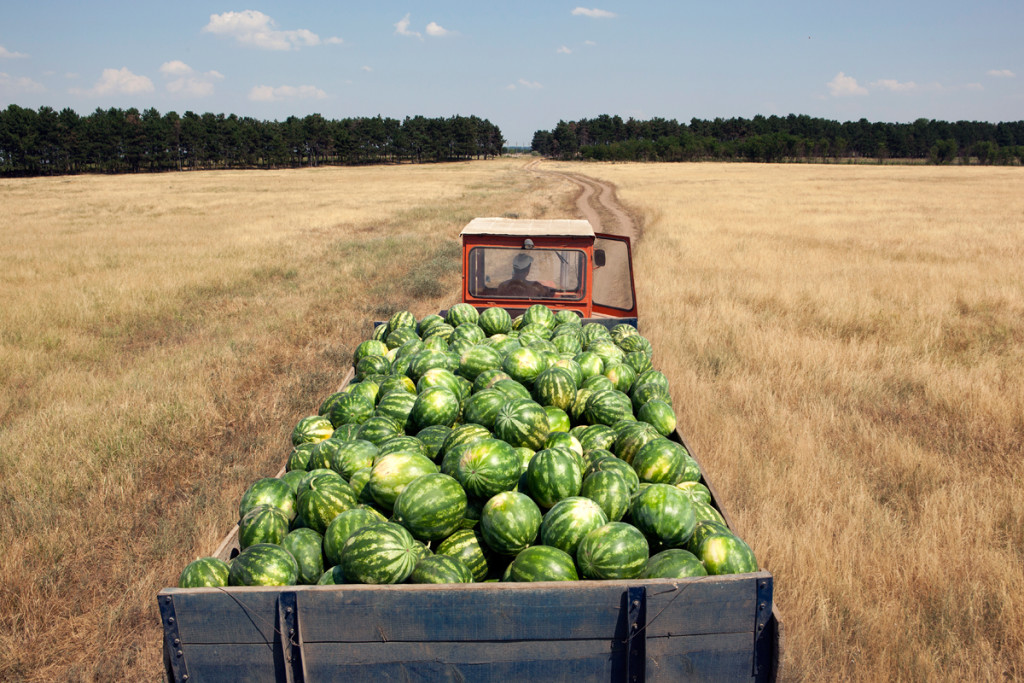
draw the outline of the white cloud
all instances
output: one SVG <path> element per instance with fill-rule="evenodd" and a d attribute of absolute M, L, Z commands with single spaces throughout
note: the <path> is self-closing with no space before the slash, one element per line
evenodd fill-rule
<path fill-rule="evenodd" d="M 136 94 L 155 91 L 154 85 L 148 77 L 135 74 L 125 67 L 119 69 L 104 69 L 100 78 L 92 88 L 86 91 L 76 88 L 69 91 L 75 94 L 82 94 L 94 96 L 113 94 Z"/>
<path fill-rule="evenodd" d="M 426 33 L 431 36 L 436 37 L 442 37 L 452 35 L 452 32 L 444 28 L 435 22 L 430 22 L 426 28 Z"/>
<path fill-rule="evenodd" d="M 325 44 L 329 44 L 334 45 L 341 44 L 344 42 L 342 38 L 334 36 L 324 40 Z"/>
<path fill-rule="evenodd" d="M 555 51 L 559 54 L 571 54 L 572 50 L 566 46 L 562 45 Z"/>
<path fill-rule="evenodd" d="M 240 44 L 264 49 L 284 51 L 318 45 L 322 42 L 317 34 L 307 29 L 279 30 L 272 18 L 256 10 L 246 10 L 239 12 L 228 12 L 210 15 L 210 22 L 201 30 L 217 35 L 233 38 Z"/>
<path fill-rule="evenodd" d="M 614 18 L 618 15 L 612 12 L 595 8 L 576 7 L 571 12 L 573 16 L 584 16 L 592 18 Z"/>
<path fill-rule="evenodd" d="M 966 90 L 973 91 L 984 91 L 984 86 L 980 83 L 969 83 L 964 86 Z"/>
<path fill-rule="evenodd" d="M 905 82 L 901 82 L 894 79 L 881 79 L 870 84 L 872 87 L 879 88 L 893 92 L 906 92 L 915 90 L 920 87 L 913 81 Z"/>
<path fill-rule="evenodd" d="M 275 87 L 263 85 L 252 88 L 248 96 L 248 100 L 260 102 L 273 102 L 285 100 L 306 99 L 324 99 L 328 96 L 325 91 L 312 85 L 294 86 L 281 86 Z"/>
<path fill-rule="evenodd" d="M 0 45 L 0 59 L 24 59 L 30 57 L 27 54 L 15 51 L 11 51 L 4 47 L 5 46 Z"/>
<path fill-rule="evenodd" d="M 868 93 L 867 89 L 857 83 L 856 79 L 846 75 L 840 71 L 832 80 L 826 84 L 832 96 L 837 97 L 865 95 Z"/>
<path fill-rule="evenodd" d="M 179 60 L 173 60 L 160 66 L 160 71 L 165 77 L 173 79 L 166 84 L 166 89 L 170 93 L 196 97 L 210 96 L 214 91 L 214 83 L 225 78 L 222 74 L 214 70 L 203 73 L 198 73 L 191 67 Z"/>
<path fill-rule="evenodd" d="M 367 65 L 361 66 L 361 70 L 368 73 L 373 71 L 373 68 Z"/>
<path fill-rule="evenodd" d="M 394 24 L 395 28 L 395 33 L 399 35 L 422 38 L 422 35 L 418 32 L 410 30 L 409 26 L 411 22 L 411 15 L 407 13 L 402 19 Z"/>
<path fill-rule="evenodd" d="M 529 81 L 526 79 L 520 78 L 518 80 L 518 84 L 526 88 L 531 89 L 540 89 L 544 87 L 539 82 L 533 81 Z"/>
<path fill-rule="evenodd" d="M 590 40 L 586 40 L 585 42 L 584 40 L 584 44 L 588 46 L 595 46 L 598 44 L 594 41 Z"/>
<path fill-rule="evenodd" d="M 1015 78 L 1015 73 L 1008 69 L 995 69 L 987 71 L 987 75 L 998 78 Z"/>
<path fill-rule="evenodd" d="M 0 71 L 0 93 L 20 94 L 23 93 L 40 93 L 45 91 L 46 89 L 43 85 L 27 77 L 13 77 L 6 73 Z"/>

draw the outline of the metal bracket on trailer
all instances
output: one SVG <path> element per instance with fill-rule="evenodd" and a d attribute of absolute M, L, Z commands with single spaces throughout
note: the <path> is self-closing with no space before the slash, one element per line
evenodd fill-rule
<path fill-rule="evenodd" d="M 630 683 L 644 681 L 646 677 L 645 669 L 646 663 L 646 586 L 630 586 L 627 590 L 627 618 L 626 681 Z"/>
<path fill-rule="evenodd" d="M 772 644 L 772 632 L 775 628 L 773 610 L 773 579 L 769 576 L 756 579 L 756 594 L 757 604 L 754 634 L 753 675 L 754 679 L 762 681 L 772 679 L 772 673 L 771 669 L 774 658 L 771 650 Z"/>
<path fill-rule="evenodd" d="M 286 683 L 303 683 L 306 679 L 298 612 L 297 595 L 296 591 L 283 591 L 280 595 L 278 601 L 278 622 L 280 626 L 280 640 L 282 651 Z"/>
<path fill-rule="evenodd" d="M 159 609 L 164 628 L 164 654 L 165 674 L 170 681 L 188 681 L 189 677 L 187 665 L 181 643 L 173 598 L 170 594 L 159 598 Z"/>

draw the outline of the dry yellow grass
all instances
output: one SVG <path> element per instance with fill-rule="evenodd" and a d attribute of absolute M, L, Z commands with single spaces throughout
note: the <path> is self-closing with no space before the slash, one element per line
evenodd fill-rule
<path fill-rule="evenodd" d="M 253 480 L 276 473 L 287 455 L 291 427 L 338 386 L 356 344 L 368 335 L 371 321 L 405 308 L 421 316 L 449 305 L 458 294 L 460 260 L 457 233 L 475 215 L 564 216 L 566 191 L 521 170 L 518 162 L 494 161 L 445 165 L 66 178 L 0 181 L 0 288 L 5 294 L 0 320 L 0 537 L 5 540 L 0 567 L 0 680 L 154 680 L 161 670 L 159 621 L 154 596 L 193 558 L 210 553 L 235 519 L 239 496 Z"/>
<path fill-rule="evenodd" d="M 621 198 L 645 217 L 645 234 L 637 254 L 642 325 L 656 352 L 656 361 L 672 379 L 681 428 L 693 444 L 741 532 L 776 578 L 776 596 L 787 630 L 786 677 L 800 680 L 1011 680 L 1024 678 L 1024 293 L 1024 173 L 1017 169 L 733 165 L 544 165 L 613 181 Z"/>

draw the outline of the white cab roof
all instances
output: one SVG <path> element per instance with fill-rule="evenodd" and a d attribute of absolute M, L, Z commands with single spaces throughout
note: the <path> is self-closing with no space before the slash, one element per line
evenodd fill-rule
<path fill-rule="evenodd" d="M 594 232 L 588 220 L 570 219 L 516 219 L 491 217 L 489 218 L 475 218 L 461 230 L 461 235 L 504 235 L 528 237 L 533 236 L 551 236 L 594 237 Z"/>

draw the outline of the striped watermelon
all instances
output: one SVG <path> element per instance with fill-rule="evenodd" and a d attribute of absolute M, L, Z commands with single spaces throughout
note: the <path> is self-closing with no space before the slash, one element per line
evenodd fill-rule
<path fill-rule="evenodd" d="M 578 438 L 584 454 L 593 450 L 602 449 L 610 449 L 614 443 L 616 435 L 613 429 L 609 426 L 600 424 L 588 426 Z"/>
<path fill-rule="evenodd" d="M 340 447 L 345 443 L 333 437 L 316 443 L 310 452 L 310 458 L 307 464 L 307 470 L 318 469 L 333 469 L 333 464 L 338 458 L 338 454 Z"/>
<path fill-rule="evenodd" d="M 492 438 L 491 432 L 486 428 L 478 424 L 472 423 L 468 423 L 455 426 L 443 443 L 440 453 L 442 457 L 462 446 L 481 439 Z"/>
<path fill-rule="evenodd" d="M 489 550 L 484 543 L 480 531 L 473 529 L 460 529 L 445 539 L 437 546 L 436 555 L 447 555 L 461 560 L 470 570 L 474 581 L 481 582 L 488 576 L 490 565 Z"/>
<path fill-rule="evenodd" d="M 439 468 L 429 458 L 418 453 L 394 453 L 382 457 L 372 466 L 367 487 L 373 500 L 385 510 L 391 511 L 398 496 L 412 481 L 422 475 L 437 472 Z"/>
<path fill-rule="evenodd" d="M 616 388 L 614 382 L 609 378 L 602 374 L 598 374 L 585 378 L 580 387 L 595 392 L 601 390 L 611 390 Z"/>
<path fill-rule="evenodd" d="M 367 378 L 379 375 L 387 375 L 391 368 L 391 361 L 385 356 L 369 356 L 360 360 L 355 367 L 355 379 L 361 382 Z"/>
<path fill-rule="evenodd" d="M 673 408 L 669 404 L 662 400 L 658 399 L 653 399 L 642 405 L 636 412 L 636 416 L 638 420 L 651 424 L 661 435 L 666 437 L 675 430 L 677 421 Z"/>
<path fill-rule="evenodd" d="M 487 335 L 489 337 L 498 334 L 507 334 L 512 329 L 512 320 L 510 314 L 504 308 L 496 307 L 491 307 L 484 310 L 479 314 L 478 323 Z"/>
<path fill-rule="evenodd" d="M 398 391 L 383 396 L 378 403 L 375 411 L 374 416 L 384 416 L 390 418 L 400 427 L 400 432 L 414 428 L 410 416 L 417 397 L 404 391 Z M 363 425 L 369 424 L 369 418 Z"/>
<path fill-rule="evenodd" d="M 607 390 L 596 390 L 587 401 L 583 416 L 592 424 L 598 424 L 611 425 L 622 420 L 633 419 L 632 406 L 629 398 L 625 393 L 612 389 Z"/>
<path fill-rule="evenodd" d="M 473 576 L 468 566 L 459 558 L 447 555 L 431 555 L 420 560 L 407 580 L 408 583 L 421 584 L 438 584 L 473 583 Z"/>
<path fill-rule="evenodd" d="M 453 345 L 457 342 L 468 342 L 467 348 L 482 342 L 488 337 L 479 325 L 473 322 L 464 322 L 454 327 L 455 329 L 449 339 L 449 344 Z"/>
<path fill-rule="evenodd" d="M 545 449 L 536 453 L 530 461 L 526 474 L 526 479 L 530 495 L 541 508 L 550 508 L 562 499 L 575 496 L 579 493 L 582 483 L 582 474 L 576 457 L 570 452 L 560 449 Z"/>
<path fill-rule="evenodd" d="M 684 480 L 675 485 L 689 497 L 692 502 L 702 502 L 710 504 L 711 498 L 709 489 L 698 481 L 690 481 Z"/>
<path fill-rule="evenodd" d="M 285 536 L 280 545 L 292 555 L 299 567 L 298 584 L 315 585 L 324 573 L 323 537 L 313 529 L 301 528 L 290 532 Z"/>
<path fill-rule="evenodd" d="M 289 470 L 279 478 L 286 483 L 292 491 L 293 495 L 297 497 L 299 484 L 305 472 L 304 470 Z"/>
<path fill-rule="evenodd" d="M 344 478 L 348 481 L 356 471 L 365 468 L 372 466 L 373 462 L 379 451 L 377 447 L 369 441 L 358 439 L 342 443 L 338 449 L 331 467 Z"/>
<path fill-rule="evenodd" d="M 634 383 L 629 393 L 633 409 L 638 412 L 647 403 L 654 400 L 662 401 L 672 406 L 672 399 L 668 388 L 659 382 L 652 380 L 648 380 L 641 383 Z"/>
<path fill-rule="evenodd" d="M 427 456 L 436 462 L 439 460 L 442 445 L 453 429 L 443 425 L 433 425 L 423 429 L 416 433 L 416 437 L 424 446 Z"/>
<path fill-rule="evenodd" d="M 412 394 L 416 394 L 416 387 L 414 382 L 410 378 L 403 374 L 392 374 L 385 378 L 380 384 L 378 394 L 382 397 L 394 391 L 402 391 Z"/>
<path fill-rule="evenodd" d="M 477 424 L 489 429 L 493 429 L 494 422 L 499 410 L 506 400 L 506 396 L 496 389 L 485 389 L 471 395 L 464 404 L 463 417 L 464 422 Z"/>
<path fill-rule="evenodd" d="M 503 358 L 502 369 L 513 379 L 525 385 L 531 385 L 536 378 L 546 369 L 546 361 L 541 353 L 529 347 L 521 347 L 511 351 Z"/>
<path fill-rule="evenodd" d="M 551 406 L 564 410 L 570 409 L 576 397 L 577 389 L 575 380 L 570 372 L 563 368 L 555 366 L 545 370 L 536 377 L 532 389 L 532 397 L 542 406 Z"/>
<path fill-rule="evenodd" d="M 242 549 L 258 543 L 264 543 L 279 544 L 288 533 L 290 521 L 287 515 L 281 510 L 271 505 L 258 505 L 247 512 L 240 520 L 238 537 L 239 541 L 239 547 Z"/>
<path fill-rule="evenodd" d="M 466 493 L 456 479 L 441 473 L 431 473 L 420 476 L 408 484 L 395 500 L 392 520 L 408 529 L 416 539 L 426 541 L 441 540 L 460 528 L 466 508 L 467 498 Z"/>
<path fill-rule="evenodd" d="M 442 321 L 443 322 L 431 326 L 429 333 L 424 335 L 423 340 L 426 348 L 436 351 L 443 351 L 447 349 L 449 338 L 454 331 L 454 327 Z"/>
<path fill-rule="evenodd" d="M 641 351 L 635 351 L 633 352 L 627 352 L 623 360 L 624 363 L 628 365 L 639 375 L 653 368 L 652 363 L 651 356 Z"/>
<path fill-rule="evenodd" d="M 392 453 L 417 453 L 429 457 L 429 451 L 425 444 L 417 437 L 405 435 L 398 435 L 390 438 L 382 442 L 378 448 L 378 453 L 376 459 Z"/>
<path fill-rule="evenodd" d="M 431 369 L 448 367 L 449 359 L 446 351 L 435 350 L 428 348 L 421 351 L 411 358 L 410 364 L 407 373 L 410 378 L 415 382 L 419 380 L 421 376 Z"/>
<path fill-rule="evenodd" d="M 494 434 L 500 439 L 516 447 L 526 447 L 536 450 L 542 448 L 546 441 L 550 430 L 544 408 L 530 399 L 513 399 L 506 402 L 499 411 L 495 419 L 494 428 Z"/>
<path fill-rule="evenodd" d="M 296 502 L 290 486 L 279 478 L 261 478 L 252 484 L 242 496 L 239 506 L 239 515 L 240 519 L 251 509 L 259 505 L 272 505 L 284 511 L 290 520 L 296 516 Z"/>
<path fill-rule="evenodd" d="M 465 303 L 456 303 L 447 310 L 444 321 L 456 328 L 463 323 L 471 323 L 476 324 L 479 319 L 479 313 L 471 304 Z"/>
<path fill-rule="evenodd" d="M 510 444 L 502 440 L 490 438 L 475 441 L 464 448 L 456 465 L 455 477 L 469 495 L 485 501 L 500 492 L 512 490 L 518 482 L 521 474 L 520 456 Z"/>
<path fill-rule="evenodd" d="M 581 384 L 588 378 L 594 376 L 601 375 L 603 370 L 603 362 L 600 356 L 587 350 L 576 355 L 574 359 L 581 370 L 582 376 Z"/>
<path fill-rule="evenodd" d="M 692 460 L 684 447 L 680 444 L 663 437 L 651 439 L 636 452 L 631 463 L 641 482 L 645 482 L 674 485 L 682 481 L 688 462 Z"/>
<path fill-rule="evenodd" d="M 570 452 L 576 456 L 577 462 L 582 462 L 582 457 L 583 453 L 582 446 L 577 438 L 568 432 L 562 431 L 551 431 L 543 447 L 548 449 L 555 448 L 560 448 Z"/>
<path fill-rule="evenodd" d="M 509 375 L 499 368 L 494 370 L 486 370 L 480 373 L 473 382 L 471 388 L 472 393 L 476 393 L 489 388 L 496 382 L 503 379 L 512 379 Z"/>
<path fill-rule="evenodd" d="M 359 440 L 368 441 L 376 446 L 387 439 L 397 435 L 404 434 L 403 426 L 393 418 L 383 414 L 376 414 L 363 423 L 357 434 Z"/>
<path fill-rule="evenodd" d="M 566 411 L 553 406 L 546 406 L 545 411 L 548 417 L 549 432 L 568 432 L 572 426 L 568 415 Z"/>
<path fill-rule="evenodd" d="M 308 442 L 316 442 L 328 438 L 332 435 L 334 428 L 329 418 L 319 415 L 314 415 L 303 418 L 298 422 L 293 430 L 291 438 L 293 446 Z"/>
<path fill-rule="evenodd" d="M 407 529 L 390 521 L 359 528 L 346 541 L 342 549 L 340 565 L 347 581 L 353 583 L 376 584 L 393 584 L 402 582 L 411 574 L 420 557 L 421 552 L 416 541 Z"/>
<path fill-rule="evenodd" d="M 532 396 L 527 388 L 519 382 L 510 378 L 508 379 L 501 379 L 493 383 L 491 387 L 505 395 L 507 399 L 519 398 L 532 400 Z"/>
<path fill-rule="evenodd" d="M 758 566 L 754 553 L 747 543 L 733 534 L 713 534 L 705 538 L 700 544 L 697 554 L 709 575 L 738 574 L 758 571 Z"/>
<path fill-rule="evenodd" d="M 387 521 L 381 513 L 371 507 L 361 506 L 343 511 L 329 524 L 323 536 L 323 549 L 328 565 L 339 565 L 341 558 L 341 552 L 346 540 L 360 528 Z"/>
<path fill-rule="evenodd" d="M 286 471 L 301 470 L 307 470 L 309 459 L 313 450 L 319 442 L 307 442 L 294 447 L 289 456 L 286 465 Z"/>
<path fill-rule="evenodd" d="M 651 540 L 664 547 L 671 548 L 684 548 L 693 533 L 696 521 L 692 504 L 689 499 L 683 492 L 671 485 L 655 483 L 647 487 L 636 496 L 631 504 L 630 513 L 633 524 Z"/>
<path fill-rule="evenodd" d="M 604 369 L 603 375 L 608 378 L 612 382 L 615 389 L 624 393 L 630 389 L 636 377 L 636 373 L 630 366 L 620 362 Z"/>
<path fill-rule="evenodd" d="M 662 438 L 655 428 L 648 423 L 636 421 L 625 425 L 620 428 L 612 449 L 617 456 L 628 463 L 632 463 L 635 454 L 647 443 L 652 440 Z"/>
<path fill-rule="evenodd" d="M 346 583 L 342 569 L 340 566 L 336 565 L 328 569 L 327 569 L 317 582 L 317 585 L 340 585 Z"/>
<path fill-rule="evenodd" d="M 417 321 L 413 313 L 407 310 L 402 310 L 394 313 L 389 319 L 387 323 L 387 332 L 390 333 L 396 330 L 405 328 L 415 331 L 417 326 Z"/>
<path fill-rule="evenodd" d="M 193 561 L 184 568 L 180 575 L 178 585 L 181 588 L 220 587 L 228 586 L 229 570 L 229 565 L 224 561 L 214 557 L 204 557 Z"/>
<path fill-rule="evenodd" d="M 540 325 L 549 330 L 553 329 L 555 325 L 555 316 L 551 309 L 542 304 L 534 304 L 525 310 L 522 317 L 522 325 L 536 324 Z"/>
<path fill-rule="evenodd" d="M 444 323 L 444 319 L 441 315 L 435 314 L 430 314 L 421 319 L 417 324 L 417 332 L 420 336 L 425 338 L 436 325 Z"/>
<path fill-rule="evenodd" d="M 361 395 L 375 405 L 378 398 L 379 390 L 379 384 L 375 382 L 366 380 L 368 381 L 354 382 L 343 389 L 343 393 L 349 393 Z"/>
<path fill-rule="evenodd" d="M 575 581 L 579 579 L 575 564 L 572 556 L 561 549 L 544 545 L 539 545 L 526 548 L 517 554 L 507 569 L 507 581 L 517 582 L 562 581 Z"/>
<path fill-rule="evenodd" d="M 341 478 L 324 477 L 310 483 L 309 490 L 299 495 L 298 502 L 299 514 L 306 526 L 322 534 L 338 514 L 357 505 L 357 497 L 354 490 Z"/>
<path fill-rule="evenodd" d="M 402 327 L 388 332 L 384 340 L 389 350 L 393 350 L 399 348 L 409 342 L 419 338 L 414 328 Z M 363 359 L 360 363 L 366 360 L 376 358 L 371 356 L 367 359 Z"/>
<path fill-rule="evenodd" d="M 489 548 L 501 555 L 515 555 L 535 542 L 542 520 L 542 515 L 535 502 L 524 494 L 512 491 L 505 491 L 492 497 L 484 506 L 479 526 L 482 538 Z"/>
<path fill-rule="evenodd" d="M 388 350 L 386 344 L 379 340 L 370 339 L 362 342 L 358 345 L 353 354 L 353 364 L 355 365 L 362 359 L 369 356 L 385 356 Z"/>
<path fill-rule="evenodd" d="M 654 578 L 679 579 L 693 577 L 706 576 L 707 572 L 700 560 L 692 553 L 686 550 L 678 548 L 672 548 L 662 551 L 650 557 L 640 578 Z"/>
<path fill-rule="evenodd" d="M 640 482 L 635 470 L 629 464 L 613 455 L 593 459 L 584 472 L 585 477 L 597 471 L 612 471 L 618 473 L 628 485 L 631 496 L 637 492 Z"/>
<path fill-rule="evenodd" d="M 272 586 L 295 585 L 299 575 L 299 567 L 293 556 L 279 545 L 259 543 L 245 549 L 231 562 L 228 580 L 229 586 Z"/>
<path fill-rule="evenodd" d="M 546 546 L 552 546 L 565 552 L 574 557 L 579 542 L 587 533 L 609 522 L 607 515 L 598 503 L 586 497 L 568 497 L 559 501 L 544 514 L 540 530 L 541 541 Z"/>
<path fill-rule="evenodd" d="M 579 495 L 592 500 L 601 508 L 609 522 L 616 522 L 621 520 L 629 508 L 631 497 L 631 491 L 626 479 L 618 472 L 611 470 L 600 470 L 592 473 L 585 477 Z"/>
<path fill-rule="evenodd" d="M 361 424 L 371 417 L 375 408 L 373 400 L 368 398 L 363 392 L 347 392 L 335 401 L 327 415 L 334 428 L 349 424 Z"/>
<path fill-rule="evenodd" d="M 632 525 L 622 522 L 611 522 L 589 532 L 581 539 L 577 548 L 576 559 L 582 577 L 592 579 L 631 579 L 639 577 L 646 565 L 649 555 L 648 543 L 642 532 Z"/>
<path fill-rule="evenodd" d="M 447 389 L 457 396 L 461 397 L 462 391 L 462 385 L 455 373 L 445 367 L 430 368 L 422 374 L 416 383 L 416 388 L 417 392 L 421 393 L 429 388 L 441 387 Z"/>
<path fill-rule="evenodd" d="M 703 540 L 711 535 L 718 534 L 727 535 L 733 533 L 724 522 L 702 519 L 698 517 L 695 525 L 694 530 L 686 549 L 696 555 Z"/>
<path fill-rule="evenodd" d="M 410 415 L 412 427 L 417 430 L 436 425 L 450 427 L 455 423 L 460 411 L 460 403 L 457 395 L 445 387 L 437 386 L 423 389 L 415 398 Z"/>
<path fill-rule="evenodd" d="M 459 361 L 459 374 L 472 382 L 476 380 L 483 372 L 501 369 L 502 356 L 496 349 L 491 346 L 483 344 L 477 344 L 462 352 Z"/>

